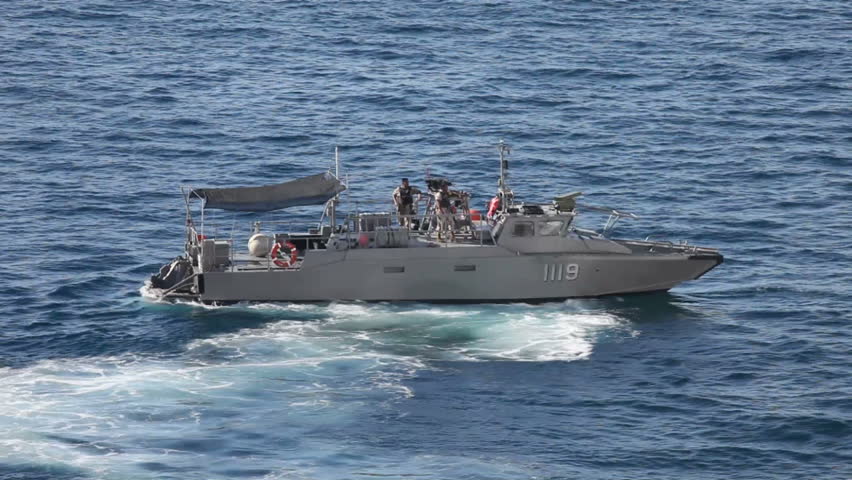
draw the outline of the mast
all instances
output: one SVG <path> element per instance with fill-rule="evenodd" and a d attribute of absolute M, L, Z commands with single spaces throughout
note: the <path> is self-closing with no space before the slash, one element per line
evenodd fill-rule
<path fill-rule="evenodd" d="M 501 210 L 505 210 L 508 208 L 513 196 L 512 190 L 508 187 L 506 179 L 508 178 L 508 158 L 507 158 L 511 151 L 510 145 L 506 144 L 501 138 L 498 145 L 498 149 L 500 156 L 500 177 L 498 181 L 498 191 L 501 195 L 502 199 L 502 205 Z"/>
<path fill-rule="evenodd" d="M 339 199 L 339 192 L 333 198 L 330 203 L 329 210 L 329 219 L 331 227 L 332 233 L 334 233 L 336 229 L 336 207 L 338 203 Z M 340 169 L 339 146 L 335 146 L 335 176 L 339 181 Z"/>

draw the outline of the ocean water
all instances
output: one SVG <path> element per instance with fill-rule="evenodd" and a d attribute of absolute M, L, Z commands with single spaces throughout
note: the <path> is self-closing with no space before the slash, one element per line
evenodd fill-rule
<path fill-rule="evenodd" d="M 508 1 L 392 2 L 8 0 L 0 4 L 0 244 L 4 245 L 0 291 L 0 479 L 343 479 L 374 478 L 483 479 L 852 479 L 852 212 L 852 11 L 847 1 Z M 384 208 L 400 176 L 446 175 L 483 204 L 494 190 L 499 139 L 513 145 L 511 185 L 527 201 L 582 189 L 587 203 L 616 206 L 642 217 L 620 225 L 620 236 L 680 240 L 722 249 L 727 261 L 704 277 L 663 294 L 529 304 L 241 304 L 225 307 L 157 303 L 144 296 L 144 280 L 182 250 L 183 206 L 178 186 L 227 186 L 271 183 L 325 170 L 337 144 L 352 188 L 344 197 L 351 208 Z M 306 223 L 320 215 L 318 209 L 304 208 L 267 217 Z M 249 217 L 213 214 L 224 226 L 249 222 Z"/>

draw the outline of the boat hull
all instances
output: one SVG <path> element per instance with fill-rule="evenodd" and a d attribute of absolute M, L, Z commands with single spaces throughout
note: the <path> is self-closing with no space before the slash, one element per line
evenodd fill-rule
<path fill-rule="evenodd" d="M 342 300 L 389 301 L 477 302 L 529 301 L 664 291 L 685 281 L 696 279 L 723 261 L 720 254 L 693 255 L 682 253 L 636 255 L 610 254 L 519 254 L 497 246 L 472 248 L 374 249 L 310 252 L 299 269 L 270 269 L 202 272 L 196 279 L 198 298 L 203 301 L 269 301 L 308 302 Z"/>

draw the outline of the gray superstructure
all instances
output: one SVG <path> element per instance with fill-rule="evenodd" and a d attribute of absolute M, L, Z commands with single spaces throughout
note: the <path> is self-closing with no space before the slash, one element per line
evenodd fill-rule
<path fill-rule="evenodd" d="M 186 190 L 187 216 L 185 253 L 151 278 L 152 287 L 164 298 L 189 298 L 205 302 L 362 300 L 369 301 L 533 301 L 669 290 L 684 281 L 696 279 L 722 262 L 718 250 L 668 242 L 612 239 L 609 235 L 618 220 L 636 215 L 595 207 L 585 207 L 576 203 L 579 192 L 554 198 L 550 205 L 516 203 L 514 193 L 508 186 L 508 147 L 501 142 L 498 193 L 503 201 L 491 219 L 468 207 L 469 194 L 454 189 L 453 235 L 438 241 L 435 202 L 429 199 L 424 214 L 414 216 L 409 228 L 402 228 L 397 214 L 354 213 L 338 219 L 339 194 L 344 188 L 337 174 L 326 173 L 275 186 L 222 189 Z M 263 211 L 313 203 L 326 204 L 320 225 L 303 233 L 262 232 L 271 225 L 255 222 L 245 239 L 249 239 L 248 251 L 236 251 L 237 238 L 208 238 L 202 225 L 197 229 L 189 208 L 190 199 L 198 197 L 204 202 L 202 208 Z M 583 211 L 605 211 L 610 216 L 602 231 L 582 229 L 574 224 Z M 429 179 L 429 188 L 438 188 L 443 179 Z"/>

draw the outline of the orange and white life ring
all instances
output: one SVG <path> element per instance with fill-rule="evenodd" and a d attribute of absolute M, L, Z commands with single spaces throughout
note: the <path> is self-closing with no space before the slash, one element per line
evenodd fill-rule
<path fill-rule="evenodd" d="M 288 241 L 286 242 L 276 242 L 270 252 L 270 256 L 276 266 L 283 268 L 287 268 L 295 264 L 298 258 L 298 250 L 294 244 Z M 289 254 L 282 251 L 282 247 L 289 249 Z"/>

